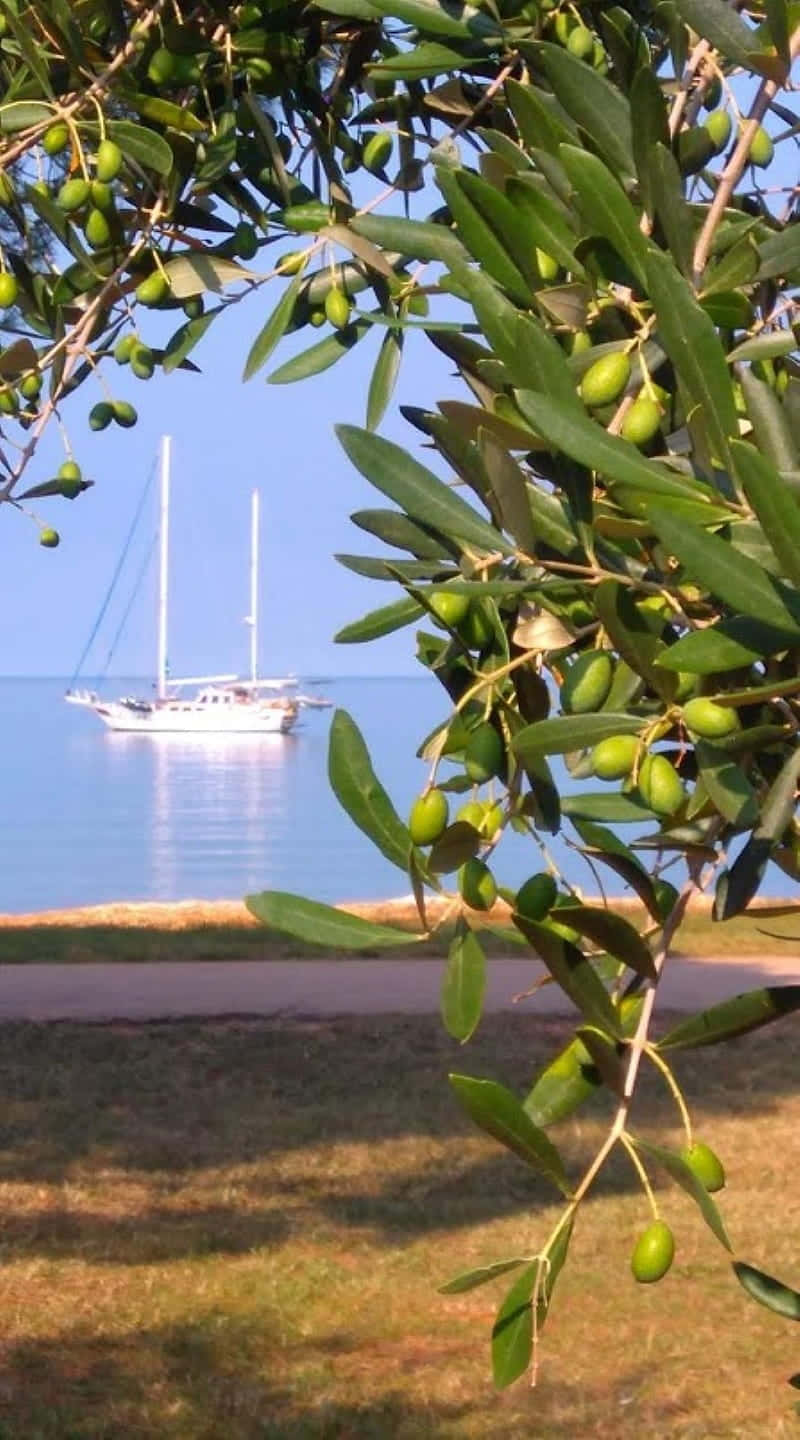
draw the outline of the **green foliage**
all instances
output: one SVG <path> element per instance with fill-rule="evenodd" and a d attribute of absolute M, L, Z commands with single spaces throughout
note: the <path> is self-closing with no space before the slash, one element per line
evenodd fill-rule
<path fill-rule="evenodd" d="M 449 712 L 419 750 L 430 771 L 407 828 L 380 783 L 354 720 L 338 711 L 330 733 L 330 783 L 352 820 L 409 879 L 426 936 L 428 891 L 443 892 L 454 928 L 442 988 L 443 1021 L 461 1043 L 480 1023 L 487 961 L 471 920 L 499 895 L 513 904 L 516 931 L 578 1010 L 575 1038 L 519 1096 L 493 1081 L 453 1076 L 453 1090 L 472 1119 L 563 1192 L 565 1211 L 538 1253 L 457 1278 L 455 1291 L 518 1269 L 492 1331 L 493 1376 L 504 1386 L 528 1369 L 577 1211 L 612 1149 L 623 1145 L 648 1190 L 647 1165 L 660 1166 L 689 1194 L 717 1238 L 729 1248 L 706 1146 L 661 1150 L 627 1128 L 641 1063 L 667 1068 L 681 1048 L 723 1042 L 797 1009 L 797 986 L 731 998 L 649 1041 L 652 1004 L 684 906 L 698 886 L 713 887 L 717 922 L 751 907 L 769 866 L 799 881 L 800 401 L 796 317 L 800 246 L 790 187 L 773 154 L 795 140 L 779 95 L 798 47 L 797 7 L 680 0 L 664 5 L 454 7 L 436 0 L 341 0 L 338 10 L 298 4 L 175 7 L 168 15 L 120 4 L 100 34 L 94 6 L 6 5 L 0 114 L 0 303 L 4 308 L 0 411 L 2 499 L 58 502 L 88 489 L 79 472 L 20 486 L 51 415 L 69 420 L 68 396 L 114 360 L 142 380 L 183 366 L 220 315 L 259 292 L 245 378 L 256 377 L 279 348 L 270 384 L 296 383 L 373 346 L 364 428 L 339 427 L 346 457 L 391 505 L 352 517 L 390 553 L 340 556 L 349 568 L 392 587 L 391 598 L 339 632 L 341 643 L 363 643 L 418 621 L 417 658 L 443 688 Z M 612 870 L 647 907 L 645 931 L 540 871 L 513 897 L 501 884 L 506 829 L 538 842 L 559 830 L 595 870 Z M 267 892 L 247 902 L 263 924 L 323 946 L 368 951 L 409 943 L 407 934 L 295 896 Z M 459 394 L 405 413 L 433 455 L 430 466 L 378 434 L 406 355 L 433 342 L 456 372 Z M 616 1113 L 606 1144 L 575 1185 L 545 1130 L 605 1090 Z M 754 1299 L 796 1319 L 795 1292 L 739 1261 L 735 1273 Z M 104 396 L 89 407 L 90 430 L 135 423 L 134 407 Z M 669 1266 L 664 1230 L 650 1233 L 638 1278 L 654 1279 Z M 753 111 L 734 150 L 720 76 Z M 148 335 L 149 309 L 167 314 L 186 308 L 164 348 Z M 59 535 L 34 516 L 41 545 L 53 549 Z M 451 824 L 447 793 L 469 797 Z M 661 875 L 667 861 L 681 866 L 679 888 Z M 616 832 L 623 823 L 643 827 L 629 845 Z"/>

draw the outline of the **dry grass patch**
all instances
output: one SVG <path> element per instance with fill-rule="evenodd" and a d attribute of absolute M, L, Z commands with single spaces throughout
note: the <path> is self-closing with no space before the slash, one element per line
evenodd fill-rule
<path fill-rule="evenodd" d="M 465 1052 L 446 1039 L 435 1019 L 382 1018 L 315 1023 L 4 1026 L 0 1086 L 5 1099 L 0 1167 L 0 1305 L 4 1319 L 0 1364 L 0 1440 L 321 1440 L 335 1437 L 574 1440 L 577 1434 L 619 1440 L 637 1437 L 789 1437 L 797 1426 L 786 1378 L 799 1367 L 794 1327 L 754 1306 L 738 1289 L 722 1254 L 681 1192 L 664 1192 L 664 1205 L 679 1237 L 675 1270 L 653 1291 L 637 1288 L 628 1273 L 629 1250 L 646 1211 L 624 1163 L 612 1168 L 582 1218 L 545 1338 L 540 1385 L 496 1396 L 490 1386 L 487 1346 L 496 1286 L 451 1299 L 436 1294 L 436 1284 L 461 1268 L 537 1245 L 554 1220 L 551 1191 L 462 1120 L 443 1079 L 453 1066 L 521 1086 L 567 1031 L 562 1023 L 517 1015 L 491 1017 Z M 788 1021 L 770 1033 L 684 1058 L 680 1071 L 702 1125 L 727 1162 L 731 1183 L 722 1204 L 741 1254 L 796 1280 L 800 1206 L 793 1172 L 800 1103 L 795 1091 L 798 1022 Z M 636 1123 L 652 1137 L 677 1140 L 671 1106 L 649 1076 Z M 602 1131 L 603 1107 L 583 1113 L 562 1136 L 572 1165 L 586 1160 Z"/>

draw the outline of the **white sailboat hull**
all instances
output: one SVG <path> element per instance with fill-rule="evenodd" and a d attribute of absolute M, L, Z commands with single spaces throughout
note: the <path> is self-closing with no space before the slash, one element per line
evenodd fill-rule
<path fill-rule="evenodd" d="M 212 705 L 196 706 L 191 702 L 169 702 L 145 706 L 129 705 L 124 702 L 108 702 L 96 701 L 90 706 L 110 730 L 148 734 L 159 733 L 252 734 L 287 733 L 296 723 L 299 709 L 290 702 L 285 705 L 249 703 L 216 706 Z"/>

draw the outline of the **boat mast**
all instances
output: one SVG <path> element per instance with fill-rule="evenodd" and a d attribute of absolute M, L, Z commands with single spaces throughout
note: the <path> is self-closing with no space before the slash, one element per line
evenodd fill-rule
<path fill-rule="evenodd" d="M 248 618 L 250 627 L 250 680 L 254 685 L 257 681 L 258 655 L 258 580 L 259 558 L 259 491 L 253 490 L 251 500 L 251 546 L 250 569 L 250 613 Z"/>
<path fill-rule="evenodd" d="M 159 537 L 160 542 L 159 557 L 158 637 L 157 674 L 157 698 L 164 699 L 167 691 L 167 644 L 168 598 L 169 530 L 169 499 L 171 439 L 165 434 L 162 438 L 161 455 Z"/>

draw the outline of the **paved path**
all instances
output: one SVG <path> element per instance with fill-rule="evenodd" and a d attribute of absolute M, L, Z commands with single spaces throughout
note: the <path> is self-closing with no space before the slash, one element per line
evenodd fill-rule
<path fill-rule="evenodd" d="M 435 960 L 306 960 L 73 965 L 0 965 L 0 1020 L 144 1020 L 231 1015 L 275 1016 L 288 1014 L 318 1016 L 389 1013 L 431 1013 L 437 1009 L 442 963 Z M 779 956 L 671 960 L 662 984 L 662 1005 L 679 1010 L 696 1009 L 763 984 L 800 983 L 800 957 L 789 953 Z M 498 958 L 489 962 L 487 1010 L 507 1009 L 516 995 L 528 988 L 542 971 L 538 963 L 516 958 Z M 528 1009 L 546 1013 L 568 1012 L 571 1007 L 555 986 L 547 986 L 532 999 L 520 1002 Z"/>

